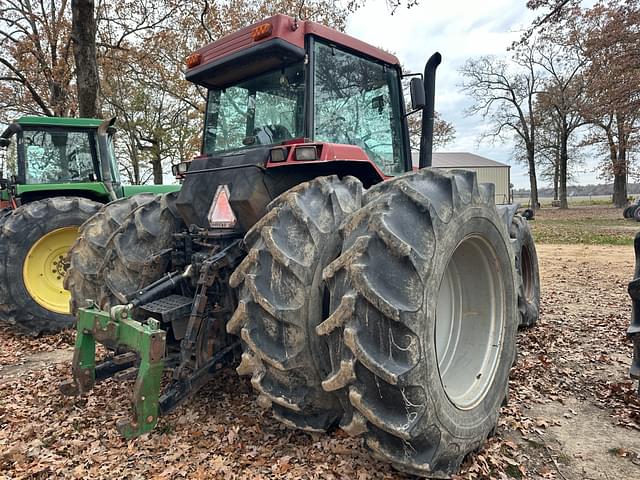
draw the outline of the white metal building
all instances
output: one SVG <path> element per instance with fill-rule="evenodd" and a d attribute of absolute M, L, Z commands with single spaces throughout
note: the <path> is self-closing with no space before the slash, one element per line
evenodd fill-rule
<path fill-rule="evenodd" d="M 453 152 L 439 153 L 433 152 L 433 167 L 445 170 L 463 169 L 477 172 L 478 183 L 493 183 L 495 186 L 495 200 L 497 204 L 503 204 L 510 203 L 510 166 L 472 153 L 464 152 Z M 418 152 L 412 152 L 413 165 L 417 167 L 419 156 Z"/>

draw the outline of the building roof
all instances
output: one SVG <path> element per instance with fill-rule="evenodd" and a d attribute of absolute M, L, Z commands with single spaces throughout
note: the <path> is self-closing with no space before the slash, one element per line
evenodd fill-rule
<path fill-rule="evenodd" d="M 433 167 L 446 168 L 453 168 L 458 167 L 462 168 L 467 167 L 497 167 L 510 168 L 509 165 L 486 158 L 479 155 L 467 152 L 445 152 L 447 153 L 433 152 Z M 418 165 L 419 156 L 418 152 L 412 152 L 412 158 L 414 165 Z"/>

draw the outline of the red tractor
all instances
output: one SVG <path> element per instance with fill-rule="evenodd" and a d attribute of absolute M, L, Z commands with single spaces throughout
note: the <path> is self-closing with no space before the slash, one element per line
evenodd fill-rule
<path fill-rule="evenodd" d="M 79 241 L 71 251 L 70 273 L 76 282 L 71 305 L 77 306 L 77 337 L 72 379 L 62 387 L 66 394 L 83 394 L 104 377 L 137 374 L 132 418 L 119 424 L 121 434 L 131 437 L 154 429 L 158 416 L 175 407 L 215 375 L 217 370 L 241 357 L 237 372 L 250 377 L 259 402 L 288 426 L 319 432 L 338 426 L 351 435 L 363 435 L 370 450 L 400 470 L 427 476 L 451 474 L 467 454 L 481 445 L 496 426 L 500 406 L 506 401 L 509 372 L 516 358 L 516 329 L 538 296 L 536 253 L 527 226 L 511 206 L 495 207 L 493 184 L 478 184 L 474 172 L 460 171 L 445 173 L 430 169 L 435 75 L 441 56 L 435 53 L 426 64 L 424 75 L 411 78 L 412 108 L 423 113 L 419 171 L 412 168 L 400 63 L 394 56 L 325 26 L 278 15 L 229 35 L 195 52 L 188 59 L 187 79 L 209 90 L 201 156 L 175 170 L 185 178 L 180 192 L 160 196 L 136 208 L 115 228 L 96 216 L 91 228 L 111 233 L 100 253 Z M 96 366 L 96 340 L 120 353 Z M 163 371 L 172 378 L 161 394 Z"/>

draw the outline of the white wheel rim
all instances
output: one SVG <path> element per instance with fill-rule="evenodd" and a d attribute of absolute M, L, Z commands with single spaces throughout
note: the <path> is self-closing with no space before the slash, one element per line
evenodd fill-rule
<path fill-rule="evenodd" d="M 501 356 L 505 315 L 504 305 L 505 293 L 498 258 L 492 246 L 480 236 L 468 236 L 458 245 L 448 262 L 441 280 L 436 305 L 435 340 L 439 373 L 446 394 L 451 402 L 460 410 L 473 409 L 489 392 Z"/>

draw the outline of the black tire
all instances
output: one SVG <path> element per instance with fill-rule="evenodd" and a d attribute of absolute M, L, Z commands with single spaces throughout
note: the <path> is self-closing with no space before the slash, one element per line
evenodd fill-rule
<path fill-rule="evenodd" d="M 636 220 L 636 221 L 640 221 L 640 207 L 638 206 L 633 206 L 632 210 L 630 212 L 630 218 L 632 218 Z"/>
<path fill-rule="evenodd" d="M 249 249 L 248 254 L 231 277 L 231 288 L 240 287 L 238 308 L 227 326 L 227 331 L 243 338 L 243 352 L 238 374 L 252 375 L 252 384 L 259 394 L 258 403 L 264 407 L 272 407 L 274 416 L 289 426 L 310 431 L 323 431 L 336 424 L 343 413 L 337 395 L 323 391 L 321 380 L 329 373 L 328 351 L 315 332 L 315 328 L 323 319 L 323 311 L 329 307 L 321 271 L 340 253 L 341 240 L 338 228 L 347 215 L 361 205 L 362 187 L 360 181 L 352 177 L 341 179 L 332 176 L 318 178 L 295 187 L 275 199 L 268 207 L 268 212 L 246 235 L 245 242 Z"/>
<path fill-rule="evenodd" d="M 169 266 L 171 249 L 174 241 L 173 235 L 186 228 L 175 207 L 178 192 L 171 192 L 156 197 L 132 211 L 108 241 L 105 251 L 105 260 L 97 274 L 102 280 L 98 303 L 102 309 L 108 309 L 114 305 L 126 303 L 129 296 L 141 288 L 150 284 L 166 273 Z"/>
<path fill-rule="evenodd" d="M 69 252 L 69 267 L 64 283 L 64 287 L 71 292 L 70 309 L 72 314 L 89 299 L 97 301 L 99 296 L 102 283 L 102 278 L 98 275 L 105 258 L 106 247 L 111 237 L 122 224 L 129 214 L 138 207 L 151 201 L 159 195 L 151 193 L 143 193 L 125 198 L 121 198 L 105 205 L 93 216 L 80 227 L 79 236 Z"/>
<path fill-rule="evenodd" d="M 424 169 L 375 186 L 363 196 L 365 205 L 344 223 L 343 253 L 323 271 L 331 292 L 330 315 L 316 330 L 326 338 L 330 348 L 332 372 L 323 383 L 325 390 L 339 392 L 346 412 L 340 426 L 351 435 L 364 434 L 368 446 L 376 457 L 389 462 L 398 470 L 422 476 L 447 476 L 456 471 L 466 454 L 480 447 L 496 426 L 499 410 L 507 396 L 509 372 L 516 354 L 517 314 L 517 276 L 507 228 L 495 209 L 493 185 L 477 185 L 475 173 L 458 171 L 446 173 Z M 458 338 L 451 347 L 451 328 L 443 324 L 448 319 L 460 326 Z M 442 321 L 439 328 L 450 340 L 436 343 L 436 309 Z M 438 348 L 442 353 L 446 377 L 440 375 Z M 446 311 L 455 298 L 460 303 L 456 310 Z M 459 343 L 469 344 L 463 355 L 458 355 Z M 489 357 L 494 367 L 484 372 L 484 363 Z M 476 350 L 485 352 L 478 361 Z M 473 321 L 463 322 L 474 312 Z M 473 365 L 483 365 L 479 370 L 472 370 Z M 475 401 L 466 406 L 463 399 Z M 466 395 L 456 395 L 456 388 Z"/>
<path fill-rule="evenodd" d="M 519 327 L 531 327 L 537 324 L 539 318 L 540 308 L 540 284 L 538 260 L 535 244 L 528 222 L 521 216 L 517 214 L 513 217 L 510 229 L 510 236 L 512 240 L 512 245 L 515 255 L 515 263 L 518 274 L 518 309 L 520 313 Z"/>
<path fill-rule="evenodd" d="M 527 208 L 522 213 L 522 217 L 526 219 L 527 220 L 533 220 L 535 216 L 535 212 L 533 209 Z"/>
<path fill-rule="evenodd" d="M 51 310 L 42 305 L 30 294 L 25 284 L 23 273 L 25 260 L 34 245 L 46 235 L 63 228 L 80 226 L 101 208 L 102 204 L 81 197 L 53 197 L 47 199 L 31 202 L 16 208 L 4 220 L 0 234 L 0 277 L 1 291 L 0 320 L 14 326 L 16 331 L 34 336 L 43 333 L 54 333 L 71 326 L 74 320 L 72 315 Z"/>
<path fill-rule="evenodd" d="M 625 207 L 623 211 L 623 218 L 627 218 L 625 219 L 631 218 L 631 211 L 633 206 L 630 205 L 630 206 Z"/>

